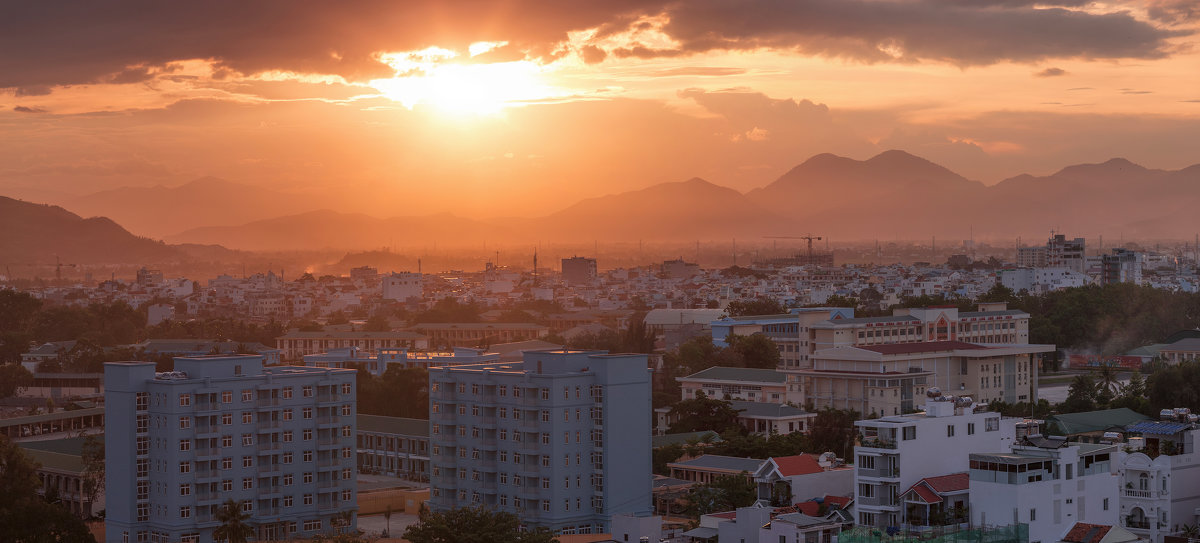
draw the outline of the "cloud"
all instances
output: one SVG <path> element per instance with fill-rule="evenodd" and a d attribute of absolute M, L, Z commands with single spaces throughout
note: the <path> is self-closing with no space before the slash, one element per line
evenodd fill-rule
<path fill-rule="evenodd" d="M 654 77 L 675 77 L 680 76 L 695 77 L 693 76 L 708 77 L 726 76 L 746 74 L 747 70 L 742 68 L 728 67 L 719 67 L 698 66 L 694 67 L 680 67 L 660 69 L 647 74 Z"/>
<path fill-rule="evenodd" d="M 21 106 L 19 105 L 12 108 L 13 112 L 26 113 L 44 113 L 48 111 L 41 108 L 33 107 Z"/>
<path fill-rule="evenodd" d="M 748 4 L 721 0 L 692 0 L 668 8 L 669 19 L 662 31 L 680 43 L 679 50 L 694 53 L 713 50 L 792 49 L 802 53 L 870 62 L 941 61 L 961 66 L 984 65 L 1007 61 L 1032 62 L 1050 58 L 1159 58 L 1167 55 L 1168 39 L 1186 32 L 1156 27 L 1124 11 L 1100 14 L 1057 8 L 1034 7 L 1032 2 L 954 2 L 946 0 L 918 0 L 902 2 L 875 0 L 811 0 L 802 2 L 779 0 Z"/>
<path fill-rule="evenodd" d="M 168 71 L 173 62 L 199 59 L 213 63 L 215 78 L 274 70 L 339 75 L 354 83 L 391 75 L 392 69 L 379 61 L 379 52 L 420 50 L 434 45 L 464 52 L 477 42 L 508 43 L 471 60 L 527 58 L 551 61 L 576 51 L 589 63 L 601 62 L 611 55 L 620 58 L 678 57 L 712 51 L 773 49 L 867 62 L 945 62 L 960 66 L 1066 58 L 1080 59 L 1157 58 L 1169 55 L 1167 40 L 1189 32 L 1139 20 L 1128 11 L 1095 13 L 1072 9 L 1083 0 L 1036 2 L 1029 0 L 987 0 L 980 2 L 953 0 L 766 0 L 750 3 L 721 0 L 621 0 L 575 3 L 546 0 L 413 0 L 402 2 L 390 0 L 288 0 L 184 2 L 137 0 L 109 3 L 69 0 L 65 2 L 25 2 L 9 10 L 0 25 L 0 50 L 24 53 L 0 56 L 0 88 L 15 88 L 19 94 L 33 95 L 61 85 L 136 82 Z M 1161 12 L 1190 17 L 1186 3 L 1163 0 L 1152 2 Z M 571 33 L 591 33 L 582 43 L 572 42 Z M 633 37 L 622 42 L 607 41 L 629 33 Z M 652 33 L 664 39 L 637 38 Z"/>
<path fill-rule="evenodd" d="M 1035 73 L 1034 74 L 1035 77 L 1053 77 L 1062 76 L 1067 74 L 1066 70 L 1056 67 L 1049 67 L 1045 69 Z"/>

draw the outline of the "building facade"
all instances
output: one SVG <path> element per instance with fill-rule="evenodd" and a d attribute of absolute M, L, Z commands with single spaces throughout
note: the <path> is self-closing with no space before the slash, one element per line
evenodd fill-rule
<path fill-rule="evenodd" d="M 650 436 L 651 413 L 650 376 L 645 355 L 610 355 L 600 351 L 527 351 L 522 362 L 435 367 L 430 369 L 432 476 L 431 506 L 436 510 L 479 505 L 517 514 L 527 526 L 544 526 L 565 534 L 607 532 L 611 515 L 619 513 L 647 514 L 652 510 Z"/>
<path fill-rule="evenodd" d="M 358 468 L 360 472 L 382 474 L 420 482 L 429 482 L 430 465 L 429 428 L 429 420 L 361 414 L 357 416 L 357 450 Z"/>
<path fill-rule="evenodd" d="M 977 412 L 969 405 L 965 406 L 938 397 L 927 399 L 924 413 L 857 421 L 861 445 L 855 446 L 855 504 L 858 524 L 881 527 L 900 526 L 904 515 L 901 494 L 923 479 L 968 471 L 970 453 L 1010 449 L 1015 438 L 1017 418 L 1001 418 L 999 413 Z"/>
<path fill-rule="evenodd" d="M 261 355 L 176 357 L 174 372 L 155 373 L 154 363 L 118 362 L 105 364 L 106 408 L 106 541 L 110 543 L 212 542 L 217 510 L 229 498 L 241 504 L 258 539 L 307 537 L 353 523 L 356 509 L 355 464 L 355 373 L 349 370 L 290 367 L 263 367 Z"/>
<path fill-rule="evenodd" d="M 404 272 L 396 273 L 394 272 L 382 277 L 382 297 L 385 299 L 399 301 L 406 301 L 411 298 L 422 299 L 424 294 L 423 287 L 423 277 L 421 273 Z"/>
<path fill-rule="evenodd" d="M 383 349 L 399 349 L 422 350 L 430 348 L 427 336 L 410 331 L 369 332 L 365 331 L 324 331 L 308 332 L 293 330 L 275 340 L 283 361 L 299 361 L 306 355 L 321 354 L 336 349 L 355 347 L 366 356 L 373 356 Z"/>
<path fill-rule="evenodd" d="M 593 282 L 597 276 L 597 263 L 596 259 L 576 256 L 569 258 L 565 258 L 561 260 L 562 277 L 568 284 L 585 284 Z"/>

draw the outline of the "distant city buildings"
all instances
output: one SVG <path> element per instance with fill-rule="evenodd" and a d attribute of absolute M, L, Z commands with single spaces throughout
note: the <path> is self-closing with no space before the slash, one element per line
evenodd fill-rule
<path fill-rule="evenodd" d="M 394 272 L 382 277 L 382 298 L 386 300 L 405 301 L 412 299 L 423 300 L 424 296 L 423 276 L 419 273 L 403 272 Z"/>
<path fill-rule="evenodd" d="M 565 282 L 570 285 L 581 284 L 587 284 L 596 280 L 597 276 L 597 259 L 574 256 L 562 259 L 561 263 L 562 277 Z"/>
<path fill-rule="evenodd" d="M 354 371 L 295 367 L 266 368 L 260 355 L 183 357 L 175 359 L 175 371 L 156 374 L 153 363 L 117 362 L 105 364 L 106 410 L 106 541 L 110 543 L 137 541 L 154 543 L 211 541 L 213 529 L 220 525 L 216 510 L 231 498 L 248 515 L 257 539 L 284 539 L 332 532 L 342 525 L 353 525 L 356 510 L 355 459 L 355 382 Z"/>

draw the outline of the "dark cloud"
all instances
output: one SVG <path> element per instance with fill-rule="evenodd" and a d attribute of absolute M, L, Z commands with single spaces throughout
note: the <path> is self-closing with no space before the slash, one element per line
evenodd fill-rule
<path fill-rule="evenodd" d="M 1153 18 L 1161 21 L 1172 22 L 1183 22 L 1192 21 L 1200 19 L 1200 4 L 1193 0 L 1148 0 L 1147 13 Z"/>
<path fill-rule="evenodd" d="M 21 106 L 19 105 L 12 108 L 13 112 L 26 113 L 44 113 L 47 111 L 45 109 L 33 107 Z"/>
<path fill-rule="evenodd" d="M 652 28 L 645 17 L 665 14 L 670 21 L 661 29 L 681 45 L 676 49 L 637 43 L 602 52 L 595 44 L 580 51 L 586 62 L 596 63 L 607 56 L 645 58 L 681 56 L 715 50 L 778 49 L 871 62 L 937 61 L 966 66 L 1008 61 L 1029 62 L 1055 58 L 1157 58 L 1167 55 L 1166 40 L 1185 31 L 1158 27 L 1123 12 L 1096 14 L 1059 8 L 1041 9 L 1047 3 L 1028 0 L 911 0 L 766 0 L 750 3 L 727 0 L 620 0 L 580 3 L 545 0 L 413 0 L 402 2 L 390 0 L 291 0 L 180 2 L 145 0 L 100 3 L 77 0 L 65 2 L 23 2 L 9 8 L 0 22 L 0 50 L 24 52 L 0 56 L 0 88 L 15 88 L 25 96 L 45 92 L 52 86 L 106 82 L 135 82 L 167 71 L 172 62 L 191 59 L 212 60 L 219 78 L 273 69 L 341 75 L 355 81 L 390 75 L 391 69 L 374 58 L 377 52 L 421 49 L 435 45 L 463 51 L 473 41 L 505 41 L 510 44 L 484 57 L 558 59 L 570 51 L 563 45 L 570 30 L 597 29 L 596 39 Z M 1189 13 L 1186 3 L 1164 0 L 1153 2 L 1165 13 Z M 1083 0 L 1057 0 L 1049 5 L 1076 6 Z"/>
<path fill-rule="evenodd" d="M 1152 94 L 1153 91 L 1140 90 L 1130 89 L 1121 89 L 1121 94 L 1131 95 Z"/>
<path fill-rule="evenodd" d="M 1053 77 L 1062 76 L 1067 74 L 1066 70 L 1056 67 L 1050 67 L 1035 73 L 1034 74 L 1035 77 Z"/>
<path fill-rule="evenodd" d="M 962 66 L 983 65 L 1006 61 L 1030 62 L 1051 58 L 1159 58 L 1167 55 L 1167 39 L 1184 33 L 1139 21 L 1127 12 L 1095 14 L 1058 8 L 1036 9 L 1031 2 L 977 2 L 934 0 L 899 2 L 872 0 L 770 0 L 749 4 L 724 0 L 692 0 L 669 8 L 670 21 L 664 29 L 688 52 L 766 48 L 793 49 L 803 53 L 873 62 L 896 61 L 940 61 Z"/>
<path fill-rule="evenodd" d="M 604 61 L 608 54 L 602 49 L 593 45 L 587 45 L 582 48 L 581 53 L 584 62 L 588 64 L 594 64 Z"/>

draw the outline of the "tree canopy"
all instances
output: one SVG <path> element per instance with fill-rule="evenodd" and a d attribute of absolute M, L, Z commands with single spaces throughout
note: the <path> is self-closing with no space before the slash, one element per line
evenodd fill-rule
<path fill-rule="evenodd" d="M 787 307 L 779 301 L 770 298 L 762 297 L 749 300 L 734 300 L 729 303 L 725 310 L 725 314 L 732 317 L 752 315 L 775 315 L 787 313 Z"/>
<path fill-rule="evenodd" d="M 694 485 L 689 491 L 686 499 L 688 503 L 686 511 L 693 516 L 698 516 L 711 513 L 734 510 L 740 507 L 746 507 L 753 504 L 757 497 L 757 489 L 755 484 L 748 475 L 721 475 L 709 483 Z"/>
<path fill-rule="evenodd" d="M 18 543 L 96 543 L 94 538 L 83 522 L 64 508 L 47 500 L 38 495 L 39 482 L 36 472 L 38 465 L 26 456 L 17 445 L 4 436 L 0 436 L 0 490 L 0 531 L 5 542 Z"/>
<path fill-rule="evenodd" d="M 557 543 L 556 536 L 546 528 L 540 528 L 524 531 L 520 531 L 520 519 L 514 514 L 503 512 L 496 512 L 480 506 L 474 507 L 455 508 L 445 512 L 434 512 L 422 506 L 417 523 L 407 527 L 402 537 L 412 543 Z"/>
<path fill-rule="evenodd" d="M 721 432 L 738 427 L 737 420 L 739 411 L 733 408 L 731 402 L 709 398 L 702 392 L 697 392 L 695 398 L 683 400 L 675 404 L 670 411 L 669 415 L 677 420 L 669 428 L 669 433 L 682 433 L 709 430 Z"/>

